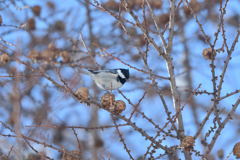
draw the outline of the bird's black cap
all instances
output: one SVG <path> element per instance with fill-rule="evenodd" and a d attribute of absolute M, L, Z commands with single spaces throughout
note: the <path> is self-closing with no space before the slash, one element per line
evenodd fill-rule
<path fill-rule="evenodd" d="M 124 79 L 129 79 L 129 69 L 120 69 L 123 74 L 126 78 Z"/>
<path fill-rule="evenodd" d="M 129 78 L 129 70 L 127 69 L 123 69 L 119 68 L 118 70 L 117 68 L 118 75 L 117 80 L 121 82 L 123 85 Z"/>

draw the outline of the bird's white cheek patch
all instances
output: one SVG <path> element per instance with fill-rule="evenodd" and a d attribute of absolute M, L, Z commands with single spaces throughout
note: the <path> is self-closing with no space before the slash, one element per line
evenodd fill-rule
<path fill-rule="evenodd" d="M 118 73 L 121 78 L 125 79 L 126 78 L 122 72 L 120 71 L 122 70 L 117 70 Z"/>

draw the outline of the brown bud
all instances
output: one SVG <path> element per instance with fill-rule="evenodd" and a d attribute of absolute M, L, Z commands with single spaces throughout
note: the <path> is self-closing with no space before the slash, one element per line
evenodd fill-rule
<path fill-rule="evenodd" d="M 144 35 L 140 35 L 137 37 L 137 41 L 136 45 L 139 46 L 144 46 L 147 42 L 147 40 L 146 40 Z"/>
<path fill-rule="evenodd" d="M 198 34 L 198 39 L 205 43 L 209 42 L 210 41 L 210 37 L 206 35 L 207 36 L 201 35 L 203 34 Z"/>
<path fill-rule="evenodd" d="M 233 154 L 237 157 L 235 158 L 240 158 L 240 142 L 239 142 L 235 144 L 233 150 Z"/>
<path fill-rule="evenodd" d="M 36 5 L 32 7 L 32 12 L 33 12 L 35 16 L 40 16 L 41 11 L 41 7 L 38 5 Z"/>
<path fill-rule="evenodd" d="M 190 10 L 189 6 L 184 6 L 183 10 L 184 8 L 184 12 L 186 16 L 186 17 L 190 17 L 191 15 L 191 8 Z"/>
<path fill-rule="evenodd" d="M 36 28 L 35 19 L 31 18 L 29 20 L 28 18 L 27 24 L 27 28 L 30 30 L 35 30 Z"/>
<path fill-rule="evenodd" d="M 12 75 L 15 75 L 17 72 L 17 68 L 13 66 L 12 65 L 9 69 L 9 73 Z"/>
<path fill-rule="evenodd" d="M 181 147 L 182 147 L 187 151 L 191 151 L 189 150 L 193 149 L 194 144 L 195 142 L 194 137 L 190 136 L 185 136 L 182 141 L 181 143 Z"/>
<path fill-rule="evenodd" d="M 201 7 L 201 4 L 196 0 L 191 0 L 190 5 L 195 13 L 200 11 Z"/>
<path fill-rule="evenodd" d="M 221 149 L 217 151 L 217 154 L 220 159 L 223 159 L 224 155 L 224 151 L 225 150 Z"/>
<path fill-rule="evenodd" d="M 52 2 L 48 1 L 47 4 L 48 7 L 53 10 L 54 8 L 55 10 L 55 4 Z"/>
<path fill-rule="evenodd" d="M 6 53 L 4 53 L 0 55 L 0 64 L 5 64 L 9 62 L 10 58 L 8 54 Z"/>
<path fill-rule="evenodd" d="M 131 11 L 132 9 L 139 10 L 141 8 L 142 4 L 142 0 L 131 0 L 130 2 L 129 0 L 127 4 L 129 5 L 127 5 L 129 9 L 130 7 Z"/>
<path fill-rule="evenodd" d="M 141 57 L 141 55 L 137 54 L 136 54 L 131 57 L 133 61 L 139 61 Z"/>
<path fill-rule="evenodd" d="M 88 99 L 89 95 L 89 91 L 88 88 L 82 87 L 80 87 L 80 89 L 79 87 L 75 93 L 77 97 L 78 98 L 83 101 L 89 100 Z"/>
<path fill-rule="evenodd" d="M 96 148 L 100 148 L 100 147 L 104 146 L 104 141 L 100 138 L 95 138 L 94 144 Z"/>
<path fill-rule="evenodd" d="M 205 48 L 202 53 L 202 54 L 206 60 L 207 59 L 210 60 L 214 58 L 214 53 L 212 48 Z"/>
<path fill-rule="evenodd" d="M 169 22 L 169 13 L 164 13 L 166 14 L 161 14 L 158 18 L 158 25 L 159 25 L 163 27 Z"/>
<path fill-rule="evenodd" d="M 2 25 L 3 19 L 2 21 L 2 16 L 0 14 L 0 25 Z"/>
<path fill-rule="evenodd" d="M 56 21 L 54 25 L 54 29 L 58 31 L 64 31 L 65 29 L 65 25 L 63 21 L 59 20 L 57 21 Z"/>
<path fill-rule="evenodd" d="M 118 100 L 114 102 L 114 113 L 119 114 L 125 110 L 126 108 L 126 106 L 125 102 L 121 100 Z"/>
<path fill-rule="evenodd" d="M 187 17 L 189 17 L 192 13 L 191 12 L 191 8 L 193 12 L 196 13 L 200 11 L 201 7 L 201 3 L 200 3 L 196 0 L 191 0 L 189 4 L 189 6 L 184 6 L 184 12 Z"/>
<path fill-rule="evenodd" d="M 115 101 L 115 97 L 114 94 L 108 93 L 107 93 L 103 95 L 101 99 L 101 101 L 102 107 L 107 109 L 111 111 L 114 111 L 114 106 L 113 105 Z"/>

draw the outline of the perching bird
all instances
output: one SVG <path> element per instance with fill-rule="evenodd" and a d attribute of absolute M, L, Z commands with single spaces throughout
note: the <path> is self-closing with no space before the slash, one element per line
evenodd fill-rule
<path fill-rule="evenodd" d="M 120 88 L 129 78 L 129 70 L 127 69 L 118 68 L 118 69 L 100 70 L 88 70 L 89 72 L 89 74 L 95 82 L 98 87 L 104 90 L 112 90 Z"/>

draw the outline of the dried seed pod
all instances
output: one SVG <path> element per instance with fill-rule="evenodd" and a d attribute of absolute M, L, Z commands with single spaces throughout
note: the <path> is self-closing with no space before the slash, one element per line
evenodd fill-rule
<path fill-rule="evenodd" d="M 80 87 L 80 89 L 79 87 L 75 93 L 78 98 L 83 101 L 84 101 L 88 100 L 89 94 L 89 92 L 88 88 L 82 87 Z"/>
<path fill-rule="evenodd" d="M 126 108 L 126 106 L 125 102 L 121 100 L 118 100 L 114 102 L 114 113 L 119 114 L 125 110 Z"/>
<path fill-rule="evenodd" d="M 239 142 L 235 144 L 233 150 L 233 154 L 237 157 L 235 158 L 240 158 L 240 142 Z"/>
<path fill-rule="evenodd" d="M 0 64 L 5 64 L 9 62 L 10 58 L 8 54 L 6 53 L 4 53 L 0 55 Z"/>
<path fill-rule="evenodd" d="M 101 99 L 101 103 L 103 107 L 104 108 L 105 108 L 111 111 L 114 111 L 114 106 L 113 105 L 115 101 L 115 97 L 114 94 L 108 93 L 107 93 L 103 95 Z"/>
<path fill-rule="evenodd" d="M 56 52 L 49 50 L 45 50 L 40 53 L 40 58 L 43 60 L 49 61 L 53 60 L 56 56 Z"/>
<path fill-rule="evenodd" d="M 36 5 L 32 7 L 32 12 L 33 12 L 35 16 L 40 16 L 41 12 L 41 7 L 38 5 Z"/>
<path fill-rule="evenodd" d="M 42 159 L 41 155 L 37 154 L 34 154 L 32 153 L 27 156 L 27 160 L 41 160 Z"/>
<path fill-rule="evenodd" d="M 29 50 L 28 57 L 33 60 L 34 60 L 34 61 L 39 59 L 40 57 L 40 53 L 39 52 L 35 50 L 31 50 L 30 52 Z"/>
<path fill-rule="evenodd" d="M 53 51 L 57 51 L 58 49 L 54 43 L 55 42 L 52 42 L 48 44 L 48 49 Z"/>
<path fill-rule="evenodd" d="M 188 16 L 192 15 L 191 10 L 191 8 L 193 12 L 196 13 L 200 11 L 201 9 L 201 3 L 200 3 L 196 0 L 191 0 L 189 4 L 189 6 L 184 6 L 184 12 L 187 17 L 190 17 Z"/>
<path fill-rule="evenodd" d="M 31 18 L 29 20 L 28 18 L 27 25 L 27 29 L 31 30 L 35 30 L 36 28 L 36 26 L 35 19 Z"/>
<path fill-rule="evenodd" d="M 81 159 L 81 153 L 77 150 L 72 150 L 74 151 L 64 152 L 61 160 L 77 160 Z"/>
<path fill-rule="evenodd" d="M 61 50 L 60 55 L 63 59 L 63 63 L 64 61 L 65 63 L 70 61 L 70 53 L 66 51 L 62 51 Z"/>
<path fill-rule="evenodd" d="M 193 147 L 195 142 L 194 137 L 190 136 L 185 136 L 182 141 L 181 143 L 181 147 L 183 147 L 186 151 L 190 151 Z"/>
<path fill-rule="evenodd" d="M 149 1 L 149 2 L 152 8 L 156 9 L 160 9 L 162 6 L 162 1 L 160 0 L 153 0 Z"/>
<path fill-rule="evenodd" d="M 214 53 L 212 48 L 205 48 L 202 53 L 202 54 L 206 60 L 207 59 L 210 60 L 214 58 Z"/>

